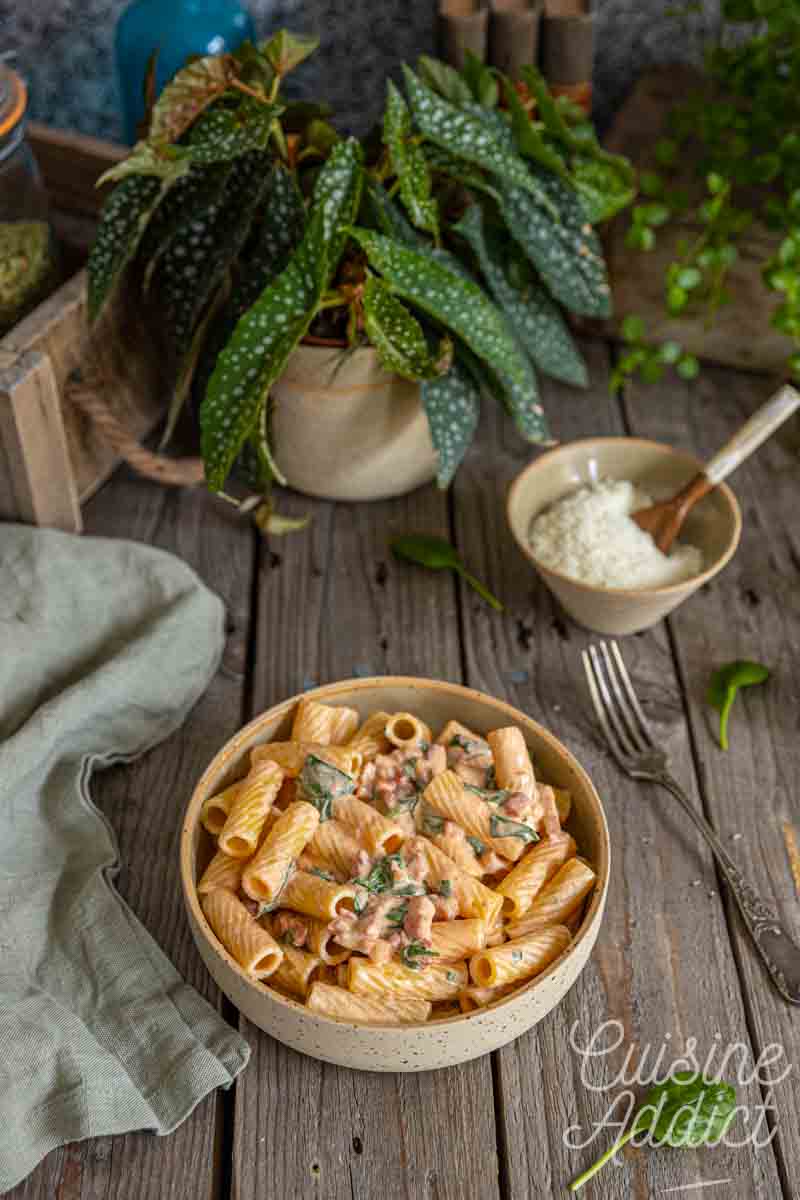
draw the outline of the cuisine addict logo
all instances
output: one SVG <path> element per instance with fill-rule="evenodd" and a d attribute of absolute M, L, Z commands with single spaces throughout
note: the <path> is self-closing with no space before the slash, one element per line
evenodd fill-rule
<path fill-rule="evenodd" d="M 570 1046 L 580 1059 L 580 1077 L 583 1088 L 604 1098 L 598 1117 L 588 1126 L 576 1122 L 561 1134 L 565 1147 L 576 1152 L 596 1144 L 598 1150 L 615 1142 L 635 1125 L 639 1128 L 628 1138 L 633 1146 L 662 1145 L 666 1129 L 677 1144 L 676 1130 L 694 1127 L 698 1140 L 685 1143 L 760 1150 L 769 1145 L 776 1133 L 778 1117 L 773 1092 L 795 1069 L 781 1044 L 771 1042 L 754 1060 L 749 1046 L 742 1042 L 724 1043 L 720 1034 L 715 1034 L 704 1049 L 695 1037 L 688 1037 L 680 1053 L 667 1032 L 660 1044 L 626 1045 L 622 1022 L 609 1019 L 586 1037 L 576 1020 L 570 1031 Z M 737 1092 L 724 1113 L 707 1111 L 714 1098 L 710 1092 L 703 1099 L 706 1110 L 687 1089 L 686 1104 L 675 1108 L 675 1088 L 669 1089 L 676 1076 L 695 1076 L 703 1085 L 733 1085 Z M 647 1089 L 653 1090 L 652 1111 L 644 1122 L 638 1114 L 648 1102 Z M 709 1136 L 699 1137 L 702 1123 Z M 758 1102 L 750 1103 L 755 1093 Z M 618 1153 L 612 1156 L 620 1164 Z"/>

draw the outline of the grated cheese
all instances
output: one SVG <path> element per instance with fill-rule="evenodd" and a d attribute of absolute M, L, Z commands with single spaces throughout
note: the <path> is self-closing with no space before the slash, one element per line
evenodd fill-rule
<path fill-rule="evenodd" d="M 529 543 L 535 556 L 546 566 L 581 582 L 611 588 L 641 589 L 678 583 L 700 573 L 703 568 L 702 553 L 695 547 L 677 541 L 667 556 L 658 549 L 651 536 L 636 525 L 629 514 L 653 503 L 653 499 L 628 481 L 605 479 L 583 487 L 559 500 L 533 520 L 529 532 Z"/>

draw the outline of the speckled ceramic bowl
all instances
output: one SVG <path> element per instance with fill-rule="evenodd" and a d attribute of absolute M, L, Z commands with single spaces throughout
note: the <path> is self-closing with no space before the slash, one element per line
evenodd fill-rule
<path fill-rule="evenodd" d="M 444 1067 L 479 1057 L 516 1038 L 536 1024 L 560 1001 L 582 970 L 595 943 L 605 905 L 609 870 L 609 835 L 601 802 L 587 774 L 559 741 L 522 712 L 478 692 L 449 683 L 425 679 L 388 677 L 352 680 L 325 686 L 305 694 L 325 703 L 353 706 L 365 717 L 372 711 L 412 711 L 436 729 L 453 717 L 482 734 L 502 725 L 517 724 L 525 735 L 539 777 L 572 792 L 573 806 L 567 826 L 577 841 L 579 852 L 592 863 L 599 879 L 571 945 L 547 970 L 516 993 L 488 1008 L 465 1015 L 400 1027 L 340 1022 L 311 1013 L 304 1006 L 249 978 L 213 936 L 198 902 L 195 883 L 211 855 L 211 841 L 198 820 L 204 800 L 245 773 L 249 751 L 257 744 L 288 737 L 297 696 L 271 709 L 246 726 L 218 752 L 197 785 L 186 812 L 181 841 L 181 878 L 191 929 L 202 958 L 223 992 L 254 1024 L 284 1043 L 316 1058 L 359 1069 L 404 1072 Z"/>
<path fill-rule="evenodd" d="M 703 464 L 690 454 L 656 442 L 632 437 L 614 438 L 584 439 L 564 444 L 531 462 L 515 479 L 508 493 L 507 514 L 510 528 L 523 554 L 572 619 L 588 629 L 613 636 L 627 635 L 652 627 L 724 568 L 736 550 L 741 532 L 741 513 L 734 494 L 726 484 L 720 484 L 693 508 L 682 530 L 681 540 L 700 548 L 705 566 L 700 574 L 672 585 L 636 589 L 610 588 L 586 584 L 542 564 L 532 552 L 528 539 L 530 526 L 535 517 L 559 499 L 584 485 L 605 478 L 633 481 L 658 500 L 671 496 L 703 468 Z"/>

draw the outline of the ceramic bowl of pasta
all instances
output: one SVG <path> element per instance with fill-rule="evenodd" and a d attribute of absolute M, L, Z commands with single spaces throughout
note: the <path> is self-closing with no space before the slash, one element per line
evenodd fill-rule
<path fill-rule="evenodd" d="M 600 799 L 585 772 L 562 744 L 528 716 L 475 690 L 433 680 L 387 677 L 334 683 L 277 705 L 248 724 L 217 754 L 200 780 L 187 807 L 181 842 L 181 876 L 190 923 L 200 954 L 222 991 L 256 1025 L 289 1046 L 323 1060 L 364 1070 L 413 1071 L 453 1065 L 492 1051 L 528 1030 L 556 1005 L 577 978 L 595 943 L 605 903 L 609 866 L 608 831 Z"/>

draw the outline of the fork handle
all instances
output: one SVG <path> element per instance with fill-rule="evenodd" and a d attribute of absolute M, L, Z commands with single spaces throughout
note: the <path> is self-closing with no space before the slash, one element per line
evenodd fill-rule
<path fill-rule="evenodd" d="M 709 845 L 735 898 L 746 926 L 777 989 L 787 1001 L 800 1006 L 800 950 L 784 928 L 777 913 L 767 905 L 742 873 L 706 820 L 699 814 L 675 780 L 666 771 L 654 776 L 659 783 L 673 794 Z"/>

